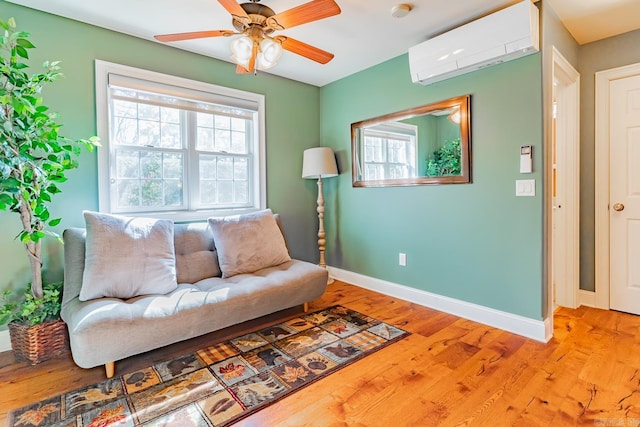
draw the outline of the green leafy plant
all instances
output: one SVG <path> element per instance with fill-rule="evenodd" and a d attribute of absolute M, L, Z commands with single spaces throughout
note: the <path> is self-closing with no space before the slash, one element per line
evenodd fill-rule
<path fill-rule="evenodd" d="M 426 176 L 431 177 L 441 176 L 458 175 L 461 173 L 461 149 L 460 138 L 446 141 L 444 145 L 433 153 L 433 156 L 427 160 Z"/>
<path fill-rule="evenodd" d="M 22 323 L 31 326 L 53 320 L 59 318 L 61 308 L 62 294 L 62 282 L 43 285 L 43 293 L 42 297 L 34 297 L 30 284 L 27 286 L 23 295 L 14 300 L 11 298 L 12 294 L 9 290 L 4 292 L 2 300 L 4 304 L 0 308 L 0 324 L 12 322 Z"/>
<path fill-rule="evenodd" d="M 35 47 L 28 39 L 29 33 L 16 30 L 15 20 L 11 18 L 5 22 L 0 19 L 0 31 L 5 30 L 0 37 L 0 210 L 6 210 L 20 214 L 22 229 L 18 237 L 24 245 L 29 258 L 32 276 L 31 291 L 35 297 L 42 297 L 42 240 L 46 235 L 60 236 L 46 229 L 60 224 L 61 218 L 52 218 L 48 207 L 54 195 L 61 192 L 59 185 L 67 180 L 64 173 L 79 166 L 77 160 L 83 146 L 90 151 L 99 144 L 97 138 L 72 140 L 59 134 L 61 125 L 56 122 L 57 116 L 44 105 L 41 94 L 44 87 L 62 76 L 58 62 L 44 62 L 44 72 L 29 75 L 25 70 L 30 67 L 26 62 L 29 58 L 28 51 Z"/>

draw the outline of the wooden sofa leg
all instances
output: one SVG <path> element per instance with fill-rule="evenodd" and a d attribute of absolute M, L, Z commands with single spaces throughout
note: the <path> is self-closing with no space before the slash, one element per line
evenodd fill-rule
<path fill-rule="evenodd" d="M 107 378 L 111 378 L 114 376 L 115 370 L 115 362 L 109 362 L 105 364 L 106 376 Z"/>
<path fill-rule="evenodd" d="M 305 313 L 308 312 L 309 308 L 309 303 L 307 302 L 306 301 L 303 305 L 303 310 Z"/>

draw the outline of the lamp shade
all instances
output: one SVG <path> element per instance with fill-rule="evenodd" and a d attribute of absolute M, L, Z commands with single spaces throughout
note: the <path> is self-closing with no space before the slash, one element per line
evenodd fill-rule
<path fill-rule="evenodd" d="M 338 175 L 337 165 L 336 163 L 335 156 L 331 148 L 327 147 L 316 147 L 305 150 L 303 154 L 303 159 L 302 178 L 309 179 L 316 179 L 320 178 L 333 177 Z"/>

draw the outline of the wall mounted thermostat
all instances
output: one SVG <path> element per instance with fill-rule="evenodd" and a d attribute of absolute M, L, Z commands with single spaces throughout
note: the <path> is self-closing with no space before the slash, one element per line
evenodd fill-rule
<path fill-rule="evenodd" d="M 524 145 L 526 146 L 521 146 L 520 151 L 520 173 L 532 173 L 532 145 Z"/>

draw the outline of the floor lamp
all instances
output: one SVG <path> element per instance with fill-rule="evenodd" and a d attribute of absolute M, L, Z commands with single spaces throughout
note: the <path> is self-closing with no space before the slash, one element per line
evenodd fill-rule
<path fill-rule="evenodd" d="M 318 244 L 320 256 L 319 266 L 326 268 L 325 257 L 325 247 L 326 243 L 324 225 L 324 206 L 323 185 L 322 178 L 327 178 L 337 176 L 338 172 L 334 153 L 330 147 L 316 147 L 305 150 L 303 154 L 303 159 L 302 178 L 309 179 L 317 179 L 318 192 L 317 205 L 317 209 L 319 222 L 318 237 Z M 329 283 L 332 283 L 333 279 L 329 279 Z"/>

